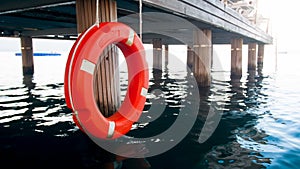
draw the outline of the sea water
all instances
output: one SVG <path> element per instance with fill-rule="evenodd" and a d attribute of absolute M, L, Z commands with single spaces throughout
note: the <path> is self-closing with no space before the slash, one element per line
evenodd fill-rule
<path fill-rule="evenodd" d="M 204 89 L 199 88 L 200 97 L 198 115 L 190 130 L 179 143 L 167 151 L 147 158 L 153 169 L 169 169 L 234 168 L 238 169 L 249 168 L 274 168 L 298 169 L 300 165 L 300 79 L 298 62 L 299 52 L 295 52 L 277 55 L 277 62 L 275 63 L 276 54 L 272 53 L 265 56 L 264 70 L 248 72 L 244 65 L 243 76 L 237 79 L 230 77 L 230 47 L 226 48 L 227 52 L 216 52 L 212 69 L 212 87 Z M 93 168 L 98 168 L 105 158 L 99 149 L 74 123 L 72 119 L 72 111 L 66 107 L 64 92 L 64 72 L 68 52 L 63 53 L 60 57 L 34 57 L 35 72 L 33 76 L 22 76 L 22 68 L 21 57 L 16 57 L 12 51 L 0 53 L 0 160 L 1 164 L 12 167 L 33 168 L 56 168 L 60 167 Z M 183 104 L 187 99 L 188 78 L 189 74 L 186 67 L 174 67 L 170 56 L 170 64 L 163 64 L 163 69 L 158 79 L 155 73 L 150 70 L 150 87 L 144 112 L 150 118 L 157 115 L 149 111 L 154 102 L 153 91 L 161 89 L 165 107 L 157 119 L 148 123 L 135 124 L 130 134 L 139 137 L 146 137 L 160 133 L 170 128 L 180 113 Z M 205 141 L 199 141 L 202 129 L 205 125 L 209 115 L 209 108 L 212 104 L 219 109 L 219 120 L 211 121 L 215 127 Z M 170 46 L 170 52 L 184 62 L 186 58 L 184 49 L 176 46 Z M 127 76 L 126 71 L 120 71 L 121 94 L 123 99 L 126 92 Z M 157 138 L 156 143 L 166 141 Z M 219 67 L 217 59 L 224 65 Z M 178 49 L 184 50 L 178 53 Z M 151 57 L 151 53 L 146 56 Z"/>

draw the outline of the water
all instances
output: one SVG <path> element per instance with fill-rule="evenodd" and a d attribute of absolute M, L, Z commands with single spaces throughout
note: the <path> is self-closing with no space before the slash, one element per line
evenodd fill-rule
<path fill-rule="evenodd" d="M 251 168 L 266 168 L 270 169 L 281 168 L 295 169 L 299 167 L 300 149 L 300 90 L 298 86 L 300 79 L 298 62 L 292 59 L 297 59 L 300 53 L 290 53 L 278 56 L 278 71 L 274 71 L 274 64 L 268 70 L 268 61 L 265 62 L 265 69 L 257 74 L 249 74 L 245 70 L 242 79 L 230 79 L 230 72 L 226 66 L 222 69 L 213 67 L 213 83 L 211 89 L 201 89 L 200 109 L 195 124 L 185 138 L 176 146 L 170 150 L 159 155 L 147 158 L 153 169 L 169 169 L 234 168 L 238 169 Z M 102 162 L 112 157 L 101 150 L 84 134 L 73 124 L 70 110 L 65 105 L 63 89 L 64 70 L 67 54 L 66 52 L 60 57 L 35 57 L 35 75 L 22 77 L 21 58 L 14 56 L 12 52 L 0 54 L 0 66 L 1 70 L 0 77 L 0 160 L 1 164 L 12 167 L 35 168 L 73 167 L 80 168 L 101 168 Z M 153 122 L 135 125 L 129 135 L 150 136 L 159 133 L 170 127 L 178 115 L 187 96 L 187 79 L 188 75 L 185 68 L 175 70 L 171 62 L 158 77 L 151 73 L 150 86 L 145 112 L 150 117 L 155 117 L 149 110 L 153 102 L 153 91 L 157 89 L 161 90 L 165 99 L 166 108 L 162 115 Z M 220 121 L 211 137 L 203 143 L 199 143 L 198 139 L 208 114 L 209 108 L 216 102 L 222 113 Z M 127 80 L 124 72 L 121 72 L 121 83 L 122 97 L 124 97 Z M 270 62 L 274 55 L 266 57 Z"/>

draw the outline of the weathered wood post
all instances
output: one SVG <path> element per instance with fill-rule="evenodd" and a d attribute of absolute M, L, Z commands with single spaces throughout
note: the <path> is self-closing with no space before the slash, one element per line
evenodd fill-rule
<path fill-rule="evenodd" d="M 118 78 L 118 72 L 116 72 L 118 64 L 118 59 L 117 46 L 111 45 L 105 49 L 97 66 L 94 85 L 95 91 L 95 97 L 98 104 L 100 110 L 105 116 L 109 116 L 113 114 L 118 108 L 121 102 L 120 99 L 120 92 Z M 96 0 L 76 0 L 77 20 L 77 29 L 78 33 L 81 33 L 92 25 L 96 22 Z M 99 0 L 99 22 L 112 22 L 117 21 L 117 5 L 115 0 Z"/>
<path fill-rule="evenodd" d="M 163 46 L 165 46 L 165 52 L 164 50 L 165 58 L 165 67 L 167 67 L 169 63 L 169 46 L 167 44 Z"/>
<path fill-rule="evenodd" d="M 153 39 L 153 69 L 156 71 L 162 71 L 162 40 L 160 39 Z"/>
<path fill-rule="evenodd" d="M 257 56 L 258 54 L 257 60 L 257 64 L 258 68 L 262 69 L 263 68 L 264 54 L 264 44 L 259 44 L 258 47 L 258 52 Z"/>
<path fill-rule="evenodd" d="M 21 47 L 22 61 L 23 75 L 33 75 L 34 73 L 34 68 L 33 53 L 32 42 L 32 38 L 28 36 L 23 36 L 20 38 L 21 42 Z"/>
<path fill-rule="evenodd" d="M 190 70 L 193 71 L 194 67 L 193 69 L 194 65 L 193 67 L 194 63 L 194 56 L 195 58 L 194 54 L 195 55 L 192 47 L 188 46 L 187 47 L 187 65 Z"/>
<path fill-rule="evenodd" d="M 199 86 L 202 87 L 206 87 L 210 86 L 211 80 L 211 65 L 212 49 L 211 51 L 212 45 L 212 31 L 207 29 L 203 30 L 195 30 L 194 33 L 194 43 L 193 47 L 194 53 L 193 66 L 193 70 L 192 70 L 197 81 Z"/>
<path fill-rule="evenodd" d="M 234 77 L 241 77 L 242 75 L 242 53 L 243 39 L 241 38 L 231 39 L 231 76 Z"/>
<path fill-rule="evenodd" d="M 257 56 L 256 51 L 257 53 L 257 46 L 256 48 L 257 44 L 255 43 L 249 43 L 248 46 L 248 70 L 256 70 L 257 65 L 257 61 L 256 56 Z"/>

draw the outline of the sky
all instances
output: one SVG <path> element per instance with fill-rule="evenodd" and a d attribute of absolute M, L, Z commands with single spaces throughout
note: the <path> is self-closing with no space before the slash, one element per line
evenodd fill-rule
<path fill-rule="evenodd" d="M 75 41 L 73 40 L 58 40 L 42 39 L 38 39 L 34 38 L 33 41 L 33 47 L 34 51 L 41 52 L 57 52 L 55 51 L 63 52 L 69 52 L 72 46 Z M 11 52 L 19 52 L 21 51 L 20 38 L 2 38 L 4 37 L 0 38 L 0 51 Z"/>
<path fill-rule="evenodd" d="M 298 43 L 300 36 L 299 29 L 300 31 L 300 21 L 298 17 L 300 16 L 300 1 L 298 0 L 286 0 L 282 1 L 276 0 L 259 0 L 261 4 L 260 12 L 271 19 L 272 30 L 272 34 L 278 44 L 278 48 L 284 50 L 284 49 L 289 50 L 300 50 Z"/>

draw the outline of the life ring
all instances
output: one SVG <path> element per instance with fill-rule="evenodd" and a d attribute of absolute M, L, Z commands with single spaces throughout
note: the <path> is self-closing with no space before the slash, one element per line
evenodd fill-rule
<path fill-rule="evenodd" d="M 64 88 L 67 106 L 73 110 L 73 120 L 79 128 L 95 137 L 103 139 L 114 139 L 122 136 L 129 132 L 134 122 L 138 121 L 145 104 L 148 87 L 149 74 L 148 67 L 145 57 L 145 51 L 142 42 L 136 33 L 127 25 L 117 22 L 101 22 L 103 23 L 93 25 L 89 29 L 82 33 L 74 44 L 69 54 L 65 71 Z M 120 49 L 124 55 L 126 60 L 128 71 L 128 84 L 127 93 L 123 102 L 119 109 L 112 116 L 105 118 L 99 110 L 94 97 L 94 89 L 93 85 L 94 77 L 94 70 L 100 58 L 99 57 L 106 47 L 112 44 L 116 44 Z"/>

